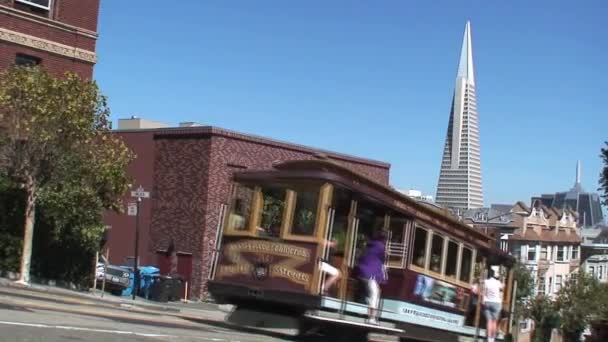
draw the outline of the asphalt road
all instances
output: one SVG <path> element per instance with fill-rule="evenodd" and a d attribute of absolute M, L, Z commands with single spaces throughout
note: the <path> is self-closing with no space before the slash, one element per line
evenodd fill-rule
<path fill-rule="evenodd" d="M 230 341 L 250 342 L 255 341 L 295 341 L 290 336 L 275 332 L 267 332 L 230 326 L 224 322 L 225 312 L 219 311 L 201 310 L 184 313 L 164 313 L 138 309 L 114 307 L 81 302 L 66 298 L 0 288 L 0 341 L 22 342 L 95 341 L 129 342 L 136 341 L 211 341 L 215 342 Z"/>

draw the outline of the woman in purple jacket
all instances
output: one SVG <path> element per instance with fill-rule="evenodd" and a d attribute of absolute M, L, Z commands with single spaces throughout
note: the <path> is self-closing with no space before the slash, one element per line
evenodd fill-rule
<path fill-rule="evenodd" d="M 378 306 L 380 298 L 380 288 L 378 284 L 385 283 L 387 279 L 384 267 L 385 257 L 386 234 L 383 231 L 379 230 L 373 233 L 371 238 L 367 243 L 366 249 L 360 257 L 357 264 L 359 278 L 365 285 L 367 289 L 367 297 L 369 317 L 368 322 L 372 324 L 378 324 L 377 320 L 378 312 Z"/>

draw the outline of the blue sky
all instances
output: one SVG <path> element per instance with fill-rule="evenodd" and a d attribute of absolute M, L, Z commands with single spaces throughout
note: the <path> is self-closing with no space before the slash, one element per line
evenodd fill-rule
<path fill-rule="evenodd" d="M 608 136 L 608 24 L 608 4 L 601 0 L 574 1 L 338 1 L 190 0 L 166 2 L 104 0 L 101 5 L 98 48 L 99 61 L 94 76 L 109 97 L 113 120 L 133 115 L 174 124 L 187 120 L 389 162 L 391 166 L 391 183 L 398 188 L 416 188 L 434 196 L 465 22 L 471 20 L 481 136 L 482 168 L 486 203 L 512 203 L 520 199 L 528 202 L 531 195 L 564 190 L 573 185 L 576 159 L 583 161 L 583 186 L 596 190 L 601 166 L 599 151 Z"/>

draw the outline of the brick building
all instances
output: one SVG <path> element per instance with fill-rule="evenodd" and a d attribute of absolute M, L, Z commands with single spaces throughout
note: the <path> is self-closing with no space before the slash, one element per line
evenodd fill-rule
<path fill-rule="evenodd" d="M 320 154 L 345 165 L 384 184 L 388 184 L 390 164 L 302 146 L 235 132 L 215 127 L 186 127 L 119 130 L 115 131 L 136 154 L 137 158 L 129 167 L 128 173 L 134 178 L 133 188 L 141 186 L 151 193 L 151 198 L 142 200 L 140 211 L 140 230 L 139 249 L 140 265 L 156 265 L 165 274 L 178 273 L 188 280 L 191 287 L 190 298 L 200 298 L 206 295 L 206 284 L 222 205 L 227 204 L 232 172 L 247 169 L 270 169 L 275 162 L 290 160 L 314 158 Z M 129 264 L 133 258 L 135 218 L 124 214 L 109 213 L 106 218 L 108 229 L 106 246 L 110 249 L 110 261 L 115 264 Z M 134 201 L 130 198 L 125 198 L 125 202 Z"/>
<path fill-rule="evenodd" d="M 97 30 L 99 7 L 100 0 L 0 0 L 0 71 L 14 64 L 40 64 L 55 75 L 60 75 L 67 71 L 72 71 L 86 78 L 92 78 L 96 57 L 95 49 L 97 37 Z"/>

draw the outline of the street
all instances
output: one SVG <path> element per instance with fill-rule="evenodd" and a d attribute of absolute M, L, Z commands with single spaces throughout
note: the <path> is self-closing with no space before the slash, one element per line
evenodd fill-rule
<path fill-rule="evenodd" d="M 200 341 L 294 341 L 290 336 L 280 333 L 230 327 L 224 321 L 226 313 L 219 310 L 186 310 L 186 312 L 158 312 L 125 306 L 117 307 L 96 304 L 55 295 L 43 294 L 32 291 L 0 287 L 0 341 L 27 342 L 84 341 Z"/>

